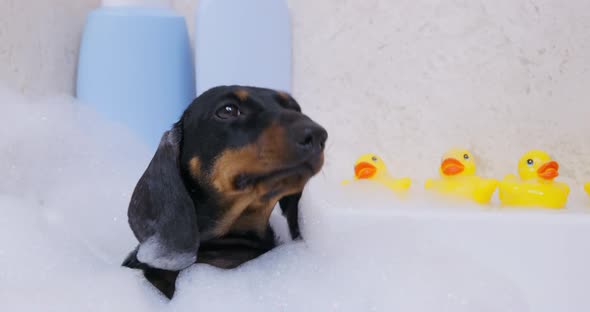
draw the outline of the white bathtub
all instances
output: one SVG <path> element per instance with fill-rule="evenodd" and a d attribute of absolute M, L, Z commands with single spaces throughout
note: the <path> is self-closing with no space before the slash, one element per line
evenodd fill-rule
<path fill-rule="evenodd" d="M 469 275 L 473 274 L 474 288 L 479 287 L 477 296 L 492 298 L 497 295 L 499 285 L 508 285 L 503 295 L 513 297 L 508 305 L 516 311 L 590 311 L 590 213 L 590 200 L 580 201 L 579 205 L 588 205 L 562 211 L 540 210 L 508 210 L 467 207 L 463 209 L 450 209 L 446 207 L 437 207 L 437 203 L 420 204 L 392 202 L 391 207 L 383 206 L 383 198 L 372 203 L 370 195 L 359 201 L 352 200 L 341 192 L 335 195 L 344 197 L 316 200 L 326 193 L 313 188 L 304 195 L 304 234 L 310 238 L 310 245 L 325 248 L 329 246 L 344 254 L 363 254 L 367 262 L 371 255 L 388 257 L 402 244 L 402 250 L 410 250 L 426 257 L 434 255 L 454 266 L 459 275 L 469 284 Z M 475 284 L 490 282 L 489 276 L 494 276 L 503 281 L 492 288 Z M 481 279 L 474 267 L 491 273 Z M 462 262 L 466 263 L 466 271 L 462 272 Z M 391 249 L 390 254 L 379 249 Z M 439 282 L 444 286 L 449 280 Z M 469 292 L 468 285 L 462 290 Z M 407 245 L 416 246 L 409 249 Z"/>

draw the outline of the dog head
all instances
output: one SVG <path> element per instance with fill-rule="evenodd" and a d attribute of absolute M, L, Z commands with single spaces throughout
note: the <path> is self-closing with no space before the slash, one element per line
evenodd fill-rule
<path fill-rule="evenodd" d="M 237 86 L 224 86 L 214 88 L 202 94 L 186 109 L 181 118 L 163 137 L 154 157 L 135 189 L 129 209 L 129 221 L 132 229 L 139 241 L 138 259 L 155 267 L 170 270 L 179 270 L 191 264 L 199 244 L 199 228 L 207 227 L 207 220 L 196 220 L 201 213 L 212 221 L 230 207 L 235 215 L 225 219 L 225 223 L 234 221 L 250 204 L 272 207 L 281 198 L 291 195 L 299 195 L 307 181 L 321 169 L 324 158 L 323 153 L 327 135 L 326 130 L 302 113 L 299 104 L 288 94 L 267 89 Z"/>
<path fill-rule="evenodd" d="M 191 179 L 201 185 L 213 186 L 218 194 L 235 194 L 255 192 L 263 198 L 272 198 L 300 192 L 308 179 L 319 171 L 323 163 L 323 150 L 328 135 L 324 129 L 302 113 L 300 107 L 294 99 L 287 94 L 266 89 L 232 86 L 234 87 L 218 87 L 205 92 L 186 110 L 178 127 L 181 127 L 183 136 L 180 151 L 181 166 Z"/>

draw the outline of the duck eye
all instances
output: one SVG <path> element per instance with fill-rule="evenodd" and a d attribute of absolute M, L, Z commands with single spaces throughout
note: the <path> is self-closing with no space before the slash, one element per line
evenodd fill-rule
<path fill-rule="evenodd" d="M 218 117 L 222 119 L 227 119 L 236 118 L 240 116 L 241 112 L 237 106 L 233 104 L 228 104 L 224 106 L 217 110 L 216 115 Z"/>
<path fill-rule="evenodd" d="M 528 165 L 530 166 L 534 164 L 534 161 L 532 159 L 528 159 L 527 162 Z"/>
<path fill-rule="evenodd" d="M 375 163 L 378 159 L 376 156 L 373 156 L 372 159 Z"/>
<path fill-rule="evenodd" d="M 466 161 L 467 160 L 470 158 L 468 154 L 464 154 L 463 157 Z"/>

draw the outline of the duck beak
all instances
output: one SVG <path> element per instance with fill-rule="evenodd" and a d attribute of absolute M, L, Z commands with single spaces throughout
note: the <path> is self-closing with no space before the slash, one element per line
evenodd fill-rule
<path fill-rule="evenodd" d="M 546 163 L 545 163 L 540 167 L 539 167 L 537 171 L 537 175 L 541 178 L 547 180 L 552 180 L 558 176 L 559 164 L 555 161 L 550 161 Z"/>
<path fill-rule="evenodd" d="M 459 174 L 464 171 L 464 166 L 461 162 L 454 158 L 445 158 L 441 164 L 441 170 L 445 175 L 449 175 L 450 176 Z"/>
<path fill-rule="evenodd" d="M 377 170 L 377 168 L 373 165 L 367 162 L 361 162 L 357 164 L 356 164 L 354 168 L 355 172 L 355 176 L 359 179 L 367 179 L 372 177 L 376 174 Z"/>

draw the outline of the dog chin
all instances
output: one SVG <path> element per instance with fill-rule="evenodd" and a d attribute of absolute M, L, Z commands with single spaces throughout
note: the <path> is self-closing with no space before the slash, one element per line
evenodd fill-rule
<path fill-rule="evenodd" d="M 282 168 L 276 169 L 267 174 L 262 176 L 261 182 L 265 181 L 287 181 L 291 179 L 303 180 L 306 181 L 320 171 L 323 165 L 323 154 L 320 155 L 304 161 L 292 166 L 287 166 Z"/>
<path fill-rule="evenodd" d="M 237 190 L 241 190 L 258 185 L 265 184 L 270 185 L 281 184 L 285 185 L 294 184 L 305 184 L 309 179 L 320 171 L 323 165 L 323 155 L 318 155 L 320 156 L 305 160 L 305 161 L 293 166 L 287 166 L 270 171 L 266 173 L 256 174 L 242 174 L 237 176 L 234 180 L 234 185 Z"/>

